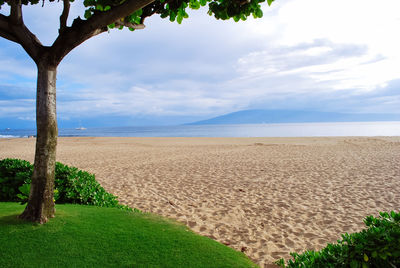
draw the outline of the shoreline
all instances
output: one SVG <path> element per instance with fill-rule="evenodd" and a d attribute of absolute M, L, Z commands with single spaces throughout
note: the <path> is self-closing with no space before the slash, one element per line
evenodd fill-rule
<path fill-rule="evenodd" d="M 339 136 L 343 137 L 350 136 L 400 136 L 400 121 L 378 121 L 376 122 L 319 122 L 297 123 L 242 124 L 202 125 L 186 125 L 164 126 L 143 126 L 90 128 L 59 128 L 58 136 L 63 137 L 150 137 L 232 137 L 307 137 L 311 136 L 318 137 L 332 137 Z M 0 130 L 0 137 L 5 136 L 26 137 L 36 135 L 36 130 L 32 129 L 16 129 Z"/>
<path fill-rule="evenodd" d="M 393 140 L 400 140 L 400 136 L 386 135 L 364 136 L 343 136 L 337 135 L 339 136 L 270 136 L 256 136 L 242 137 L 230 136 L 226 137 L 216 136 L 153 136 L 155 137 L 148 136 L 144 137 L 132 136 L 58 136 L 57 139 L 143 139 L 144 143 L 148 139 L 163 139 L 167 140 L 182 139 L 189 139 L 187 140 L 195 139 L 204 140 L 208 139 L 223 140 L 227 139 L 228 140 L 234 139 L 241 140 L 245 143 L 245 140 L 258 139 L 266 141 L 274 142 L 276 140 L 294 140 L 327 139 L 373 139 L 377 138 Z M 14 136 L 10 135 L 9 137 L 0 137 L 0 141 L 3 140 L 33 139 L 36 140 L 36 135 L 26 136 Z"/>
<path fill-rule="evenodd" d="M 58 139 L 57 161 L 91 172 L 106 190 L 118 196 L 122 203 L 183 222 L 196 232 L 210 237 L 237 250 L 242 251 L 261 266 L 266 266 L 281 258 L 289 258 L 289 252 L 301 252 L 307 249 L 319 249 L 339 239 L 342 233 L 360 231 L 363 227 L 363 218 L 369 214 L 377 215 L 378 211 L 399 210 L 400 169 L 397 164 L 400 157 L 400 137 L 382 137 L 339 137 L 225 138 L 194 138 L 162 137 L 158 138 L 80 137 L 63 137 Z M 18 138 L 14 139 L 0 139 L 0 158 L 20 158 L 33 162 L 35 139 Z"/>

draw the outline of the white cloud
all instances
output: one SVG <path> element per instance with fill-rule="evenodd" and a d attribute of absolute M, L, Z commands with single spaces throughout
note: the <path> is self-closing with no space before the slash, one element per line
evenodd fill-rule
<path fill-rule="evenodd" d="M 327 53 L 332 52 L 333 49 L 331 47 L 323 46 L 317 46 L 305 50 L 301 52 L 303 55 L 308 56 L 314 57 L 317 56 L 322 56 Z"/>
<path fill-rule="evenodd" d="M 395 0 L 388 0 L 378 4 L 372 0 L 355 0 L 351 1 L 341 0 L 336 1 L 320 0 L 311 0 L 276 2 L 281 7 L 269 20 L 252 22 L 250 26 L 259 34 L 272 41 L 267 48 L 253 52 L 239 59 L 239 68 L 246 76 L 272 78 L 280 76 L 295 75 L 309 80 L 306 86 L 311 90 L 315 90 L 315 85 L 325 84 L 320 90 L 332 90 L 371 91 L 385 86 L 392 80 L 400 78 L 400 51 L 400 35 L 395 34 L 400 27 L 400 2 Z M 347 54 L 343 55 L 332 53 L 336 46 L 340 44 L 362 46 L 366 48 L 364 53 Z M 299 58 L 304 65 L 293 68 L 284 62 L 293 62 Z M 281 48 L 292 48 L 291 51 L 285 50 L 279 55 L 273 54 Z M 325 40 L 325 44 L 312 46 L 315 40 Z M 296 49 L 302 44 L 309 44 L 310 48 Z M 327 56 L 327 61 L 316 63 L 317 60 Z M 274 25 L 279 31 L 270 31 Z M 302 91 L 301 87 L 297 90 Z"/>
<path fill-rule="evenodd" d="M 21 60 L 13 58 L 9 56 L 5 56 L 0 54 L 0 71 L 3 77 L 6 74 L 11 77 L 12 76 L 19 76 L 29 78 L 36 78 L 37 73 L 34 64 L 27 64 L 26 60 Z"/>
<path fill-rule="evenodd" d="M 13 116 L 17 116 L 21 114 L 26 114 L 30 115 L 35 114 L 35 105 L 34 107 L 35 100 L 25 99 L 21 99 L 17 100 L 13 100 L 11 101 L 5 100 L 0 100 L 0 117 Z"/>
<path fill-rule="evenodd" d="M 36 119 L 36 117 L 32 117 L 31 115 L 31 117 L 27 116 L 28 117 L 17 117 L 17 119 L 25 121 L 35 121 Z"/>
<path fill-rule="evenodd" d="M 224 113 L 241 109 L 272 105 L 276 108 L 291 105 L 301 108 L 316 102 L 317 95 L 329 110 L 329 97 L 334 110 L 337 105 L 338 92 L 350 98 L 381 91 L 393 80 L 400 78 L 400 37 L 397 33 L 400 28 L 400 0 L 386 0 L 380 3 L 370 0 L 301 0 L 276 0 L 271 7 L 264 6 L 264 18 L 245 22 L 218 21 L 207 15 L 205 10 L 190 12 L 190 18 L 179 25 L 153 16 L 146 21 L 146 29 L 135 32 L 113 30 L 95 37 L 73 50 L 60 65 L 58 75 L 58 111 L 65 117 L 76 115 L 111 114 L 202 115 Z M 39 6 L 25 8 L 26 20 L 34 32 L 47 44 L 51 44 L 57 34 L 58 18 L 61 2 L 47 3 L 44 9 Z M 33 84 L 36 73 L 33 62 L 15 55 L 8 47 L 0 55 L 0 75 L 20 86 L 28 82 L 16 77 L 24 77 Z M 379 105 L 369 101 L 356 105 L 357 101 L 349 101 L 354 109 L 377 110 L 393 109 L 398 101 L 395 97 L 375 97 Z M 72 18 L 82 14 L 79 1 L 74 1 Z"/>
<path fill-rule="evenodd" d="M 374 54 L 383 50 L 388 50 L 393 54 L 400 55 L 396 46 L 400 41 L 400 37 L 394 33 L 400 23 L 400 15 L 398 11 L 400 8 L 400 2 L 396 0 L 386 0 L 378 3 L 373 0 L 354 0 L 350 1 L 344 0 L 331 1 L 327 0 L 310 0 L 296 1 L 292 0 L 284 3 L 280 9 L 277 18 L 280 24 L 284 25 L 280 40 L 282 44 L 290 45 L 315 39 L 328 39 L 336 43 L 345 43 L 368 44 Z"/>
<path fill-rule="evenodd" d="M 317 82 L 326 81 L 330 81 L 332 84 L 332 89 L 347 90 L 351 89 L 356 91 L 363 90 L 369 91 L 374 90 L 380 87 L 384 87 L 390 81 L 397 78 L 400 78 L 400 74 L 396 70 L 400 70 L 400 62 L 394 61 L 390 59 L 385 59 L 375 62 L 368 63 L 368 61 L 373 59 L 370 55 L 358 58 L 348 58 L 329 64 L 312 67 L 307 70 L 302 70 L 307 72 L 312 80 Z"/>

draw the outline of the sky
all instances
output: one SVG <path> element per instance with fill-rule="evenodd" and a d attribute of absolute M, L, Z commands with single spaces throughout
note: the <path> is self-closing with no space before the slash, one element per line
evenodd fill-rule
<path fill-rule="evenodd" d="M 60 127 L 95 126 L 171 125 L 191 122 L 245 109 L 282 109 L 353 113 L 400 113 L 400 34 L 400 0 L 375 1 L 371 0 L 276 0 L 270 7 L 263 2 L 264 17 L 260 19 L 251 18 L 244 22 L 221 21 L 207 15 L 207 8 L 188 12 L 190 17 L 178 25 L 155 15 L 145 20 L 146 29 L 133 31 L 127 30 L 111 30 L 90 39 L 67 55 L 58 67 L 57 92 L 57 114 Z M 35 127 L 36 66 L 19 45 L 0 38 L 0 128 L 12 127 L 16 128 Z M 59 15 L 63 4 L 57 1 L 43 5 L 25 6 L 23 10 L 25 22 L 30 30 L 46 45 L 51 45 L 57 35 Z M 76 0 L 72 5 L 69 23 L 78 16 L 83 17 L 82 1 Z M 8 8 L 3 5 L 0 14 L 8 15 Z"/>

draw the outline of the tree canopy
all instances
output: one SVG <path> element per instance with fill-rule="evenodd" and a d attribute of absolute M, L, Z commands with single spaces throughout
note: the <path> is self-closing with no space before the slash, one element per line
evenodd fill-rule
<path fill-rule="evenodd" d="M 180 24 L 184 18 L 190 17 L 186 11 L 187 8 L 196 10 L 208 4 L 209 9 L 207 14 L 213 15 L 218 19 L 226 20 L 232 18 L 236 21 L 245 20 L 251 15 L 255 18 L 261 18 L 263 15 L 260 4 L 266 0 L 154 0 L 150 0 L 148 4 L 115 22 L 108 25 L 109 29 L 117 27 L 122 29 L 124 26 L 134 30 L 134 25 L 138 25 L 142 24 L 146 18 L 154 14 L 158 14 L 163 18 L 169 18 L 170 21 L 176 21 Z M 88 19 L 101 13 L 113 10 L 112 13 L 116 7 L 126 5 L 127 2 L 139 2 L 141 1 L 121 0 L 84 0 L 83 3 L 86 9 L 83 18 Z M 21 0 L 22 5 L 42 4 L 43 7 L 46 0 Z M 63 14 L 66 20 L 70 3 L 75 0 L 64 1 L 64 10 Z M 3 4 L 7 3 L 11 5 L 12 0 L 0 0 L 0 9 Z M 267 0 L 268 6 L 275 0 Z M 55 2 L 55 0 L 47 0 L 50 2 Z"/>
<path fill-rule="evenodd" d="M 158 13 L 161 18 L 169 18 L 170 21 L 175 21 L 181 23 L 183 19 L 189 17 L 186 9 L 199 9 L 203 6 L 208 5 L 208 14 L 218 19 L 226 20 L 231 18 L 236 21 L 245 20 L 250 16 L 260 19 L 263 15 L 260 4 L 266 0 L 84 0 L 83 3 L 85 10 L 83 18 L 79 17 L 75 18 L 71 26 L 67 26 L 67 22 L 71 3 L 76 1 L 72 0 L 63 0 L 63 10 L 60 16 L 59 35 L 48 52 L 53 55 L 56 66 L 62 59 L 66 55 L 74 48 L 91 37 L 114 28 L 122 29 L 126 27 L 132 30 L 144 28 L 144 22 L 146 18 Z M 22 5 L 32 5 L 36 4 L 47 5 L 45 0 L 0 0 L 0 11 L 4 4 L 8 4 L 11 10 L 9 17 L 0 13 L 0 36 L 17 43 L 21 44 L 36 63 L 38 56 L 38 48 L 42 45 L 35 35 L 28 30 L 23 24 Z M 267 0 L 269 5 L 275 0 Z M 47 2 L 56 2 L 56 0 L 48 0 Z"/>

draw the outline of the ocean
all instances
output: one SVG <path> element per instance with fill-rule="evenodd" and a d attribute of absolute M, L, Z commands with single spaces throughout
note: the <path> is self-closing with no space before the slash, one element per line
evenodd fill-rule
<path fill-rule="evenodd" d="M 350 136 L 400 136 L 400 122 L 340 122 L 336 123 L 293 123 L 271 124 L 249 124 L 227 125 L 195 125 L 161 126 L 117 127 L 77 129 L 59 129 L 59 136 L 62 137 L 309 137 Z M 32 129 L 0 129 L 0 138 L 22 138 L 36 135 L 36 130 Z"/>

